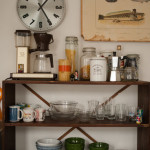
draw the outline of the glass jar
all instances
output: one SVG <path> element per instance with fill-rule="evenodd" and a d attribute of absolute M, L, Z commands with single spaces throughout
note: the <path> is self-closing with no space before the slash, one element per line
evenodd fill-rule
<path fill-rule="evenodd" d="M 78 72 L 78 38 L 73 36 L 68 36 L 66 37 L 66 41 L 65 50 L 67 59 L 70 61 L 71 67 L 71 74 L 74 74 L 77 70 Z"/>
<path fill-rule="evenodd" d="M 16 47 L 30 47 L 31 35 L 31 31 L 29 30 L 16 30 L 15 35 L 15 43 Z"/>
<path fill-rule="evenodd" d="M 90 60 L 92 57 L 96 57 L 96 48 L 92 47 L 86 47 L 81 51 L 83 51 L 83 55 L 81 56 L 80 63 L 80 80 L 90 80 Z"/>

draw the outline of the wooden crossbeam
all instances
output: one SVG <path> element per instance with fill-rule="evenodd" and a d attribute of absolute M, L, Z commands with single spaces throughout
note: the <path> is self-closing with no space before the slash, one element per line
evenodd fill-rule
<path fill-rule="evenodd" d="M 30 87 L 28 85 L 24 84 L 22 84 L 23 86 L 36 96 L 47 105 L 50 106 L 50 103 L 47 101 L 37 93 Z"/>
<path fill-rule="evenodd" d="M 57 139 L 60 140 L 61 140 L 70 133 L 76 128 L 74 127 L 73 127 L 70 129 L 61 136 Z"/>

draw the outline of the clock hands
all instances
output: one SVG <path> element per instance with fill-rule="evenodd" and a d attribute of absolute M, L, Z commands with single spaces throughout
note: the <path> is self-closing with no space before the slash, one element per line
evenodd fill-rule
<path fill-rule="evenodd" d="M 41 7 L 39 7 L 38 12 L 41 8 L 42 7 L 43 7 L 46 3 L 48 0 L 44 0 L 46 1 L 41 5 Z"/>
<path fill-rule="evenodd" d="M 50 24 L 48 25 L 52 25 L 52 23 L 48 17 L 43 9 L 41 4 L 39 3 L 37 4 L 41 7 L 40 8 L 45 16 L 47 20 L 47 22 Z"/>

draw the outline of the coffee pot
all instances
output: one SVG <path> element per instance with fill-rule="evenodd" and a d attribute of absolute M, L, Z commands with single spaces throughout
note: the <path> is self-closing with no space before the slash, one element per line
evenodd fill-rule
<path fill-rule="evenodd" d="M 32 79 L 36 78 L 37 79 L 54 80 L 57 78 L 57 74 L 52 73 L 51 68 L 55 67 L 54 66 L 53 61 L 53 55 L 48 53 L 49 49 L 49 44 L 53 43 L 54 42 L 53 37 L 53 35 L 45 33 L 33 33 L 34 37 L 37 47 L 34 49 L 30 49 L 31 31 L 27 30 L 17 30 L 15 33 L 16 40 L 17 56 L 17 68 L 16 73 L 11 73 L 11 77 L 16 79 L 24 78 L 28 79 Z M 34 62 L 33 69 L 33 74 L 30 68 L 31 64 L 30 56 L 31 52 L 33 57 L 32 58 L 36 57 L 35 58 L 35 59 L 36 60 L 32 59 L 32 62 Z"/>
<path fill-rule="evenodd" d="M 119 58 L 120 57 L 116 56 L 116 52 L 113 52 L 113 55 L 111 61 L 111 66 L 110 77 L 110 81 L 120 81 L 121 80 L 120 77 L 120 73 L 118 63 L 119 65 Z"/>
<path fill-rule="evenodd" d="M 36 54 L 36 58 L 34 62 L 34 66 L 33 69 L 34 71 L 32 72 L 37 73 L 51 73 L 51 68 L 53 68 L 53 58 L 52 54 L 38 53 L 40 54 Z"/>
<path fill-rule="evenodd" d="M 54 67 L 53 62 L 53 55 L 45 52 L 49 50 L 49 44 L 53 43 L 54 42 L 53 37 L 53 35 L 45 33 L 34 33 L 34 35 L 35 41 L 37 45 L 37 49 L 33 50 L 32 51 L 32 52 L 36 52 L 36 53 L 33 70 L 34 73 L 51 73 L 51 68 L 53 68 Z"/>
<path fill-rule="evenodd" d="M 128 54 L 127 56 L 126 54 L 126 59 L 127 57 L 126 62 L 124 68 L 125 80 L 138 80 L 138 74 L 139 64 L 139 60 L 140 58 L 138 54 Z"/>

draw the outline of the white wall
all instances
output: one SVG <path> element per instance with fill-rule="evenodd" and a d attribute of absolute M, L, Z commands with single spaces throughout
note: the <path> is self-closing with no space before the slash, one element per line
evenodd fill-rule
<path fill-rule="evenodd" d="M 62 24 L 57 28 L 53 31 L 48 33 L 53 34 L 54 38 L 54 43 L 50 45 L 51 52 L 54 54 L 55 63 L 55 67 L 54 72 L 57 73 L 57 69 L 58 59 L 65 58 L 65 37 L 68 35 L 73 35 L 78 37 L 79 41 L 79 48 L 80 56 L 82 53 L 82 47 L 89 46 L 93 46 L 97 48 L 97 51 L 112 50 L 116 50 L 116 45 L 120 44 L 122 45 L 124 54 L 132 53 L 135 54 L 135 53 L 140 54 L 140 70 L 139 75 L 140 80 L 145 80 L 150 81 L 150 69 L 149 65 L 150 49 L 150 43 L 124 42 L 89 42 L 85 41 L 81 38 L 80 19 L 80 0 L 66 0 L 66 6 L 67 10 L 65 18 Z M 19 19 L 17 15 L 16 8 L 16 4 L 17 0 L 1 0 L 0 11 L 0 52 L 0 81 L 8 78 L 11 72 L 15 72 L 16 68 L 16 53 L 14 35 L 15 30 L 20 29 L 26 29 L 22 24 Z M 49 101 L 54 100 L 63 99 L 72 100 L 76 100 L 80 103 L 87 105 L 87 101 L 93 99 L 97 100 L 102 101 L 104 97 L 110 96 L 116 91 L 123 86 L 102 86 L 64 85 L 32 85 L 31 87 L 37 91 L 42 96 Z M 109 143 L 112 149 L 119 149 L 137 150 L 137 141 L 136 143 L 137 135 L 136 128 L 82 128 L 86 131 L 93 137 L 97 140 Z M 69 128 L 53 128 L 27 127 L 25 128 L 21 127 L 17 127 L 17 141 L 16 139 L 17 150 L 35 150 L 35 140 L 46 137 L 54 138 L 58 138 L 62 134 Z M 123 102 L 128 104 L 137 105 L 137 86 L 131 86 L 131 87 L 115 98 L 116 103 Z M 38 103 L 47 108 L 44 104 L 42 104 L 39 100 L 20 85 L 18 85 L 16 95 L 17 102 Z M 76 130 L 66 137 L 74 136 L 78 136 L 82 137 L 86 139 L 87 143 L 91 142 Z M 33 42 L 33 46 L 35 45 Z"/>

